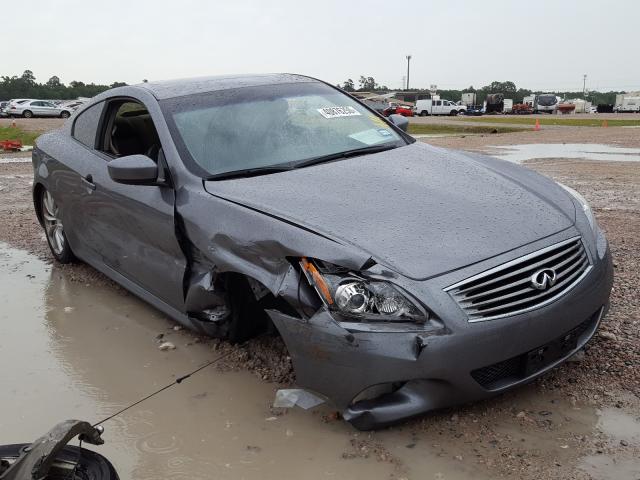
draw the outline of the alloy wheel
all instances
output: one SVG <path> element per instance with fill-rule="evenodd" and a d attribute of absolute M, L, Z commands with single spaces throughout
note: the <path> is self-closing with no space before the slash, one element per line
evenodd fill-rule
<path fill-rule="evenodd" d="M 55 254 L 62 255 L 65 247 L 65 240 L 62 220 L 60 216 L 59 208 L 49 191 L 45 191 L 42 196 L 42 213 L 45 226 L 45 231 L 51 247 Z"/>

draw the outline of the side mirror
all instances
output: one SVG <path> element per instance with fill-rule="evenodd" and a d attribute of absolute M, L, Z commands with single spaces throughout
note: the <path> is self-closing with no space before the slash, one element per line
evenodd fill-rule
<path fill-rule="evenodd" d="M 397 114 L 393 114 L 388 117 L 389 121 L 399 128 L 405 132 L 407 132 L 409 122 L 406 117 Z"/>
<path fill-rule="evenodd" d="M 158 178 L 158 168 L 156 163 L 150 158 L 144 155 L 138 154 L 112 159 L 107 165 L 109 174 L 112 180 L 118 183 L 133 185 L 156 185 Z"/>

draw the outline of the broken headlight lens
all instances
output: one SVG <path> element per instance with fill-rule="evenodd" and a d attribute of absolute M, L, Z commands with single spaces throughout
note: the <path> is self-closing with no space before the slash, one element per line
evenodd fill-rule
<path fill-rule="evenodd" d="M 306 258 L 302 258 L 300 264 L 307 279 L 316 290 L 324 303 L 329 309 L 350 317 L 367 317 L 368 320 L 425 322 L 428 318 L 428 312 L 419 307 L 396 287 L 389 282 L 367 279 L 363 278 L 359 275 L 337 266 L 315 262 Z"/>

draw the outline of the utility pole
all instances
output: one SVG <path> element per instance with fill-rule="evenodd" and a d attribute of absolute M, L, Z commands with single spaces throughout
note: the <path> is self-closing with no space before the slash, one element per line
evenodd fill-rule
<path fill-rule="evenodd" d="M 410 89 L 409 88 L 410 62 L 410 61 L 412 57 L 411 55 L 407 55 L 406 57 L 407 61 L 407 67 L 406 86 L 406 90 Z"/>
<path fill-rule="evenodd" d="M 586 82 L 587 74 L 584 74 L 583 77 L 583 99 L 586 95 Z"/>

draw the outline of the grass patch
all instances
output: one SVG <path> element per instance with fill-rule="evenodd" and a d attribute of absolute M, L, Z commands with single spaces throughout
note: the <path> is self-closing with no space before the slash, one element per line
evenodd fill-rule
<path fill-rule="evenodd" d="M 522 131 L 522 128 L 514 128 L 498 126 L 475 126 L 461 125 L 439 124 L 428 124 L 410 123 L 408 129 L 408 133 L 413 134 L 481 134 L 504 133 Z"/>
<path fill-rule="evenodd" d="M 474 122 L 515 124 L 520 125 L 535 125 L 537 118 L 541 125 L 578 126 L 591 127 L 601 127 L 605 119 L 593 118 L 564 118 L 561 116 L 551 115 L 547 118 L 543 117 L 518 116 L 514 115 L 508 116 L 503 116 L 492 115 L 480 117 L 456 117 L 456 120 L 461 120 Z M 640 120 L 632 119 L 606 119 L 607 123 L 609 127 L 624 126 L 640 126 Z"/>
<path fill-rule="evenodd" d="M 20 140 L 23 145 L 34 145 L 36 139 L 42 132 L 38 132 L 26 131 L 18 127 L 0 127 L 0 141 L 9 140 Z"/>

